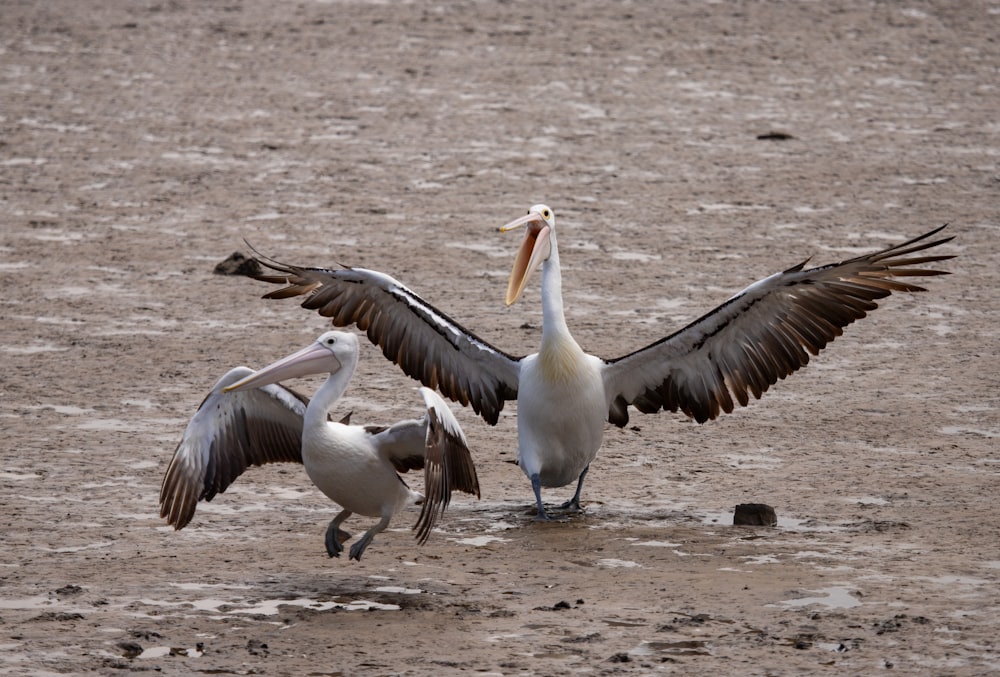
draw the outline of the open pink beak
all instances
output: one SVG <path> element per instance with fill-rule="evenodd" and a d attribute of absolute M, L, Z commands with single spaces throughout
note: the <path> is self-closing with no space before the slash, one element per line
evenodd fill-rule
<path fill-rule="evenodd" d="M 501 227 L 499 231 L 504 232 L 526 225 L 525 236 L 515 258 L 508 284 L 505 301 L 508 306 L 514 303 L 520 296 L 532 272 L 537 268 L 549 257 L 551 250 L 551 244 L 550 240 L 551 228 L 539 214 L 532 212 Z"/>

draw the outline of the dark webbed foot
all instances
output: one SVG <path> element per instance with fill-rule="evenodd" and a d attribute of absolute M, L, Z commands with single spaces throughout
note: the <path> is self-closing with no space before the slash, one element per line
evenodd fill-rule
<path fill-rule="evenodd" d="M 565 522 L 568 518 L 566 513 L 561 512 L 559 507 L 551 506 L 546 510 L 543 506 L 540 511 L 537 506 L 528 510 L 526 514 L 534 515 L 533 521 L 543 523 L 552 523 Z"/>
<path fill-rule="evenodd" d="M 581 513 L 585 511 L 580 505 L 578 496 L 574 496 L 573 498 L 561 504 L 558 509 L 568 513 Z"/>
<path fill-rule="evenodd" d="M 326 531 L 325 540 L 326 549 L 329 557 L 339 557 L 344 548 L 342 544 L 351 538 L 351 534 L 339 528 L 337 521 L 333 520 Z"/>
<path fill-rule="evenodd" d="M 545 510 L 536 511 L 534 521 L 539 522 L 549 522 L 554 520 Z"/>
<path fill-rule="evenodd" d="M 585 478 L 589 470 L 589 464 L 580 474 L 575 492 L 571 499 L 560 506 L 560 509 L 575 513 L 583 512 L 583 509 L 580 504 L 580 498 L 584 481 Z"/>
<path fill-rule="evenodd" d="M 364 552 L 373 539 L 374 535 L 370 530 L 364 534 L 350 549 L 349 559 L 359 561 L 361 558 Z"/>
<path fill-rule="evenodd" d="M 381 521 L 363 534 L 353 545 L 350 550 L 349 558 L 360 561 L 363 554 L 374 538 L 376 534 L 380 533 L 388 527 L 392 514 L 387 511 L 387 514 L 383 514 Z"/>
<path fill-rule="evenodd" d="M 541 488 L 540 479 L 538 473 L 531 475 L 530 479 L 535 497 L 537 510 L 535 521 L 550 521 L 551 519 L 546 511 L 542 501 L 540 492 Z"/>
<path fill-rule="evenodd" d="M 580 503 L 580 497 L 584 480 L 589 470 L 589 465 L 580 473 L 574 495 L 571 499 L 558 506 L 557 510 L 564 513 L 577 514 L 585 512 Z M 530 477 L 535 496 L 537 509 L 536 521 L 550 521 L 554 518 L 546 511 L 542 502 L 540 490 L 541 486 L 539 475 L 535 474 Z"/>

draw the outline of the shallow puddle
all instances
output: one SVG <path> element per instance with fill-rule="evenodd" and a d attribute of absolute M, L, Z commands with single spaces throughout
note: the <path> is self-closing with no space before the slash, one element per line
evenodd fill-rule
<path fill-rule="evenodd" d="M 772 606 L 803 607 L 811 605 L 820 605 L 830 608 L 847 609 L 859 606 L 863 603 L 852 594 L 851 590 L 845 587 L 830 587 L 821 589 L 808 591 L 818 593 L 823 596 L 813 596 L 781 601 L 776 605 L 767 605 Z"/>

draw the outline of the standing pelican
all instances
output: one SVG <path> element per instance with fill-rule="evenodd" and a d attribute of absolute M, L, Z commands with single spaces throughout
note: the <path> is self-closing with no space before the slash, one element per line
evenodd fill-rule
<path fill-rule="evenodd" d="M 328 420 L 329 408 L 343 395 L 358 363 L 359 345 L 355 334 L 330 330 L 319 337 L 313 344 L 256 372 L 244 367 L 234 368 L 218 381 L 188 425 L 165 474 L 160 493 L 161 516 L 179 530 L 193 518 L 197 502 L 223 491 L 249 466 L 284 461 L 302 463 L 313 484 L 344 509 L 331 521 L 325 536 L 329 556 L 339 556 L 350 535 L 339 526 L 354 513 L 381 519 L 351 547 L 349 558 L 359 560 L 375 535 L 387 528 L 392 516 L 411 502 L 423 505 L 415 528 L 420 544 L 428 539 L 438 516 L 448 505 L 453 488 L 479 496 L 478 480 L 463 431 L 445 402 L 431 389 L 420 388 L 427 410 L 422 420 L 403 420 L 387 428 L 366 427 Z M 326 371 L 330 375 L 311 401 L 277 382 Z M 426 497 L 410 489 L 396 472 L 424 468 Z"/>
<path fill-rule="evenodd" d="M 523 226 L 526 233 L 513 265 L 506 296 L 508 306 L 518 299 L 532 272 L 541 266 L 543 329 L 538 353 L 516 358 L 480 339 L 387 274 L 358 268 L 328 269 L 295 266 L 258 258 L 259 262 L 280 274 L 256 276 L 263 281 L 288 285 L 265 295 L 272 300 L 305 295 L 302 305 L 332 319 L 334 326 L 357 325 L 405 373 L 463 405 L 469 405 L 489 423 L 494 425 L 506 400 L 518 399 L 518 463 L 532 484 L 540 520 L 548 517 L 541 498 L 541 487 L 558 487 L 576 481 L 576 493 L 561 507 L 579 511 L 583 478 L 601 446 L 605 420 L 623 428 L 629 420 L 628 404 L 642 412 L 681 411 L 702 423 L 762 395 L 770 386 L 801 367 L 853 322 L 877 307 L 876 301 L 896 291 L 917 292 L 925 288 L 897 278 L 941 275 L 946 273 L 914 266 L 949 259 L 952 255 L 914 254 L 944 244 L 953 238 L 931 240 L 945 225 L 903 243 L 834 264 L 805 269 L 805 262 L 756 282 L 679 331 L 634 352 L 608 360 L 585 353 L 569 333 L 563 309 L 555 217 L 551 208 L 541 204 L 531 207 L 528 214 L 501 227 L 502 233 Z"/>

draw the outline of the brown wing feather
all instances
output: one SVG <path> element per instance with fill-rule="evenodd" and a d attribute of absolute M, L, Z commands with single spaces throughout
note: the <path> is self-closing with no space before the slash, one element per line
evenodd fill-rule
<path fill-rule="evenodd" d="M 804 270 L 805 262 L 754 284 L 682 330 L 640 350 L 606 363 L 605 380 L 610 396 L 609 420 L 622 427 L 628 422 L 628 403 L 647 414 L 661 410 L 682 411 L 700 423 L 732 411 L 736 403 L 747 405 L 750 393 L 757 399 L 772 385 L 805 365 L 847 326 L 878 307 L 876 301 L 895 292 L 921 292 L 926 288 L 899 278 L 945 275 L 947 271 L 912 267 L 952 259 L 951 255 L 930 254 L 909 256 L 950 242 L 953 237 L 931 240 L 945 225 L 901 244 L 834 264 Z"/>
<path fill-rule="evenodd" d="M 215 385 L 187 426 L 164 475 L 159 496 L 161 516 L 178 531 L 190 522 L 200 500 L 210 501 L 217 494 L 222 492 L 250 466 L 281 462 L 302 463 L 301 450 L 302 420 L 309 398 L 278 384 L 241 392 L 222 393 L 220 389 L 254 372 L 246 368 L 233 369 Z"/>
<path fill-rule="evenodd" d="M 302 306 L 330 318 L 335 326 L 355 325 L 367 334 L 370 341 L 380 347 L 384 355 L 407 374 L 464 406 L 470 406 L 490 424 L 496 424 L 505 401 L 516 399 L 520 361 L 476 336 L 388 275 L 369 270 L 349 268 L 332 270 L 294 266 L 258 257 L 260 264 L 280 273 L 255 276 L 258 280 L 288 285 L 263 296 L 268 299 L 283 299 L 304 296 Z"/>
<path fill-rule="evenodd" d="M 425 450 L 424 500 L 421 507 L 421 513 L 414 527 L 418 543 L 423 544 L 429 537 L 438 518 L 449 505 L 452 491 L 457 490 L 480 497 L 480 491 L 477 474 L 464 434 L 448 408 L 433 392 L 423 389 L 424 395 L 428 402 Z"/>

